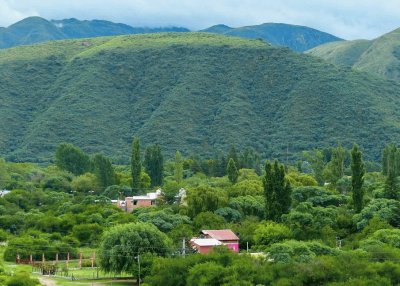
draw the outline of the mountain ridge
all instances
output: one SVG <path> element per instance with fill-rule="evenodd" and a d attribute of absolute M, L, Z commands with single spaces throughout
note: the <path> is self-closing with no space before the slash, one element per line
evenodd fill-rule
<path fill-rule="evenodd" d="M 329 147 L 341 142 L 348 147 L 357 142 L 365 152 L 366 158 L 377 160 L 385 143 L 400 140 L 400 122 L 394 114 L 400 113 L 399 85 L 367 74 L 337 67 L 311 56 L 292 52 L 288 49 L 271 46 L 263 41 L 252 40 L 207 33 L 162 33 L 96 38 L 81 40 L 64 40 L 29 46 L 23 46 L 0 51 L 0 120 L 0 155 L 12 161 L 48 162 L 52 160 L 55 148 L 60 142 L 71 142 L 89 153 L 103 152 L 113 158 L 115 162 L 127 162 L 132 136 L 138 136 L 144 144 L 159 143 L 167 156 L 171 156 L 178 150 L 187 155 L 192 154 L 207 156 L 226 151 L 233 143 L 239 149 L 250 147 L 261 153 L 263 157 L 295 160 L 304 150 Z"/>
<path fill-rule="evenodd" d="M 275 45 L 288 47 L 294 51 L 301 52 L 311 49 L 313 47 L 329 42 L 338 41 L 342 41 L 342 39 L 330 34 L 309 27 L 298 25 L 294 25 L 282 23 L 262 23 L 264 24 L 247 26 L 236 28 L 229 27 L 225 25 L 218 25 L 202 30 L 204 32 L 218 33 L 233 36 L 238 36 L 251 39 L 262 39 L 269 43 Z"/>
<path fill-rule="evenodd" d="M 359 40 L 344 42 L 331 43 L 325 44 L 310 50 L 307 53 L 325 60 L 334 64 L 351 67 L 355 69 L 371 73 L 386 78 L 397 81 L 400 81 L 400 27 L 373 40 Z"/>

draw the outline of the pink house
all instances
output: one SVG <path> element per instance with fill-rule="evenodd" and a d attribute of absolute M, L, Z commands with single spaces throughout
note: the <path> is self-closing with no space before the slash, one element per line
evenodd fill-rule
<path fill-rule="evenodd" d="M 201 230 L 199 238 L 192 238 L 190 242 L 193 248 L 194 248 L 200 253 L 207 253 L 211 251 L 214 246 L 221 245 L 225 245 L 234 252 L 239 252 L 239 237 L 233 233 L 230 229 L 226 229 L 222 230 Z"/>
<path fill-rule="evenodd" d="M 127 212 L 131 212 L 135 209 L 141 207 L 150 207 L 156 205 L 156 201 L 157 199 L 161 194 L 161 190 L 156 190 L 158 191 L 151 193 L 147 193 L 146 195 L 127 197 L 126 196 L 125 200 L 113 200 L 112 203 L 116 205 L 118 207 L 125 210 Z"/>

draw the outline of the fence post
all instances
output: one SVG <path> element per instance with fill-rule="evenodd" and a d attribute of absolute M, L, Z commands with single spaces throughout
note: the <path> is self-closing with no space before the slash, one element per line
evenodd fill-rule
<path fill-rule="evenodd" d="M 80 252 L 79 257 L 79 261 L 78 268 L 81 269 L 82 267 L 82 252 Z"/>
<path fill-rule="evenodd" d="M 32 254 L 30 254 L 29 259 L 29 263 L 32 264 L 33 264 L 33 258 Z"/>

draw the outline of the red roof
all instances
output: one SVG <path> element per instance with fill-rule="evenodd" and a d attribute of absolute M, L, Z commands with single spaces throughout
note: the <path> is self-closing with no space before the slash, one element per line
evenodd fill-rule
<path fill-rule="evenodd" d="M 234 240 L 239 240 L 239 239 L 230 229 L 226 229 L 224 230 L 202 230 L 201 233 L 210 237 L 221 241 Z"/>

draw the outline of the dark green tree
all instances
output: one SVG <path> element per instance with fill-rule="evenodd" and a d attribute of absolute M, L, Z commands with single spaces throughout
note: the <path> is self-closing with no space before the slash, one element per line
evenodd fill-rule
<path fill-rule="evenodd" d="M 177 183 L 181 183 L 183 178 L 183 162 L 181 153 L 178 150 L 175 155 L 174 170 L 174 174 L 175 180 Z"/>
<path fill-rule="evenodd" d="M 236 149 L 234 145 L 232 145 L 230 149 L 227 157 L 227 159 L 228 163 L 230 159 L 234 159 L 232 160 L 234 161 L 236 166 L 238 167 L 236 168 L 240 168 L 240 167 L 239 163 L 240 164 L 237 153 Z"/>
<path fill-rule="evenodd" d="M 55 159 L 56 165 L 61 169 L 68 171 L 76 175 L 80 175 L 86 172 L 90 171 L 91 167 L 90 159 L 88 155 L 86 154 L 80 149 L 72 144 L 66 143 L 62 143 L 56 148 Z"/>
<path fill-rule="evenodd" d="M 312 171 L 313 169 L 313 174 L 319 185 L 321 186 L 323 185 L 325 181 L 323 176 L 323 172 L 325 165 L 323 152 L 320 150 L 315 149 L 311 152 L 304 152 L 303 154 L 306 159 L 311 165 Z"/>
<path fill-rule="evenodd" d="M 362 156 L 362 152 L 360 151 L 358 146 L 355 143 L 351 152 L 351 160 L 352 182 L 352 190 L 353 204 L 356 212 L 358 213 L 362 210 L 364 193 L 363 186 L 365 170 L 364 164 Z"/>
<path fill-rule="evenodd" d="M 291 187 L 289 182 L 285 178 L 285 171 L 284 166 L 280 164 L 276 161 L 272 164 L 267 160 L 265 167 L 265 175 L 263 179 L 265 199 L 266 203 L 266 218 L 271 220 L 278 221 L 281 219 L 281 215 L 288 212 L 291 204 Z"/>
<path fill-rule="evenodd" d="M 237 181 L 239 174 L 238 170 L 237 169 L 236 165 L 233 159 L 231 158 L 230 157 L 227 167 L 227 172 L 229 180 L 232 184 L 235 184 Z"/>
<path fill-rule="evenodd" d="M 110 160 L 106 157 L 101 154 L 96 154 L 93 158 L 92 162 L 93 164 L 93 171 L 97 178 L 101 188 L 104 190 L 107 187 L 115 184 L 115 173 L 112 165 Z"/>
<path fill-rule="evenodd" d="M 141 177 L 142 165 L 140 153 L 140 142 L 139 138 L 135 137 L 133 140 L 132 144 L 131 165 L 132 188 L 134 192 L 134 193 L 138 193 L 140 191 L 141 181 Z"/>
<path fill-rule="evenodd" d="M 147 147 L 145 153 L 144 165 L 147 172 L 151 179 L 151 186 L 160 186 L 162 185 L 163 177 L 163 157 L 162 155 L 160 146 L 158 144 Z"/>

